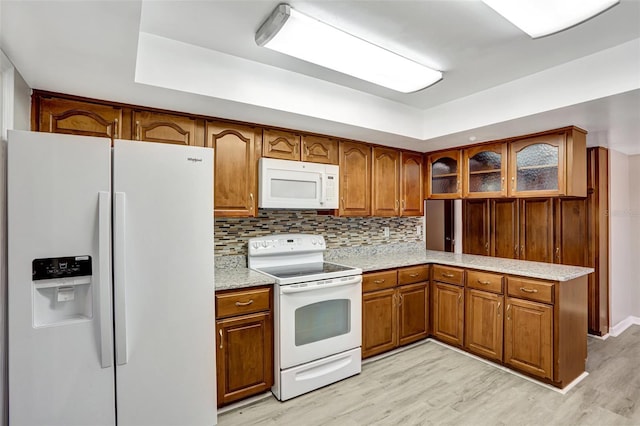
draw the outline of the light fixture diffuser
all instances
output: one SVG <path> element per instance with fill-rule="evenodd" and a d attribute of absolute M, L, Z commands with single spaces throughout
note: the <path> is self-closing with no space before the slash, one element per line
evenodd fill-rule
<path fill-rule="evenodd" d="M 617 4 L 620 0 L 483 0 L 483 2 L 529 35 L 534 39 L 552 34 L 574 26 L 596 15 Z"/>
<path fill-rule="evenodd" d="M 414 92 L 427 87 L 442 79 L 442 73 L 427 67 L 340 30 L 297 11 L 286 4 L 280 4 L 258 30 L 255 37 L 256 43 L 261 46 L 346 74 L 404 93 Z"/>

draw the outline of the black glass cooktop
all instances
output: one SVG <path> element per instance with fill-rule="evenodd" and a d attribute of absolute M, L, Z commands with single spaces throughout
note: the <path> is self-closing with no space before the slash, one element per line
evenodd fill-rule
<path fill-rule="evenodd" d="M 315 263 L 310 263 L 272 267 L 265 267 L 258 269 L 261 271 L 280 279 L 299 277 L 347 271 L 353 270 L 354 268 L 344 266 L 326 262 L 313 262 Z"/>

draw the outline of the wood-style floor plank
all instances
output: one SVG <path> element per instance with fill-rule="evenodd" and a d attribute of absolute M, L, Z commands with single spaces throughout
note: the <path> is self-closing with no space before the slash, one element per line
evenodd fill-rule
<path fill-rule="evenodd" d="M 640 425 L 640 326 L 633 326 L 619 336 L 601 340 L 589 337 L 587 369 L 589 376 L 564 395 L 435 343 L 428 342 L 365 365 L 361 374 L 282 403 L 270 398 L 219 415 L 219 425 L 338 425 L 342 426 L 371 425 L 440 425 L 444 424 L 469 425 Z"/>

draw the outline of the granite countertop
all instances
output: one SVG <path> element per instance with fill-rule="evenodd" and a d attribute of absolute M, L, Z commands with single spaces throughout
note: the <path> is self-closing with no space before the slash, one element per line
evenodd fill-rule
<path fill-rule="evenodd" d="M 427 250 L 422 245 L 408 244 L 399 244 L 390 246 L 370 247 L 360 247 L 353 249 L 326 250 L 325 261 L 361 268 L 365 272 L 431 263 L 500 273 L 563 282 L 586 275 L 595 269 L 582 267 L 473 255 L 461 254 Z M 250 270 L 238 259 L 216 259 L 215 282 L 215 290 L 235 289 L 263 285 L 272 285 L 275 281 L 266 275 Z"/>

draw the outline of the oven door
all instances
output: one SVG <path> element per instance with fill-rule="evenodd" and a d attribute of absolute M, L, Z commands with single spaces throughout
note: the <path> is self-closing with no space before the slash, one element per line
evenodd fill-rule
<path fill-rule="evenodd" d="M 303 286 L 292 285 L 280 287 L 280 307 L 279 311 L 280 337 L 280 369 L 285 369 L 361 346 L 361 291 L 362 275 L 333 279 L 330 284 L 313 285 L 316 283 L 307 283 Z"/>

